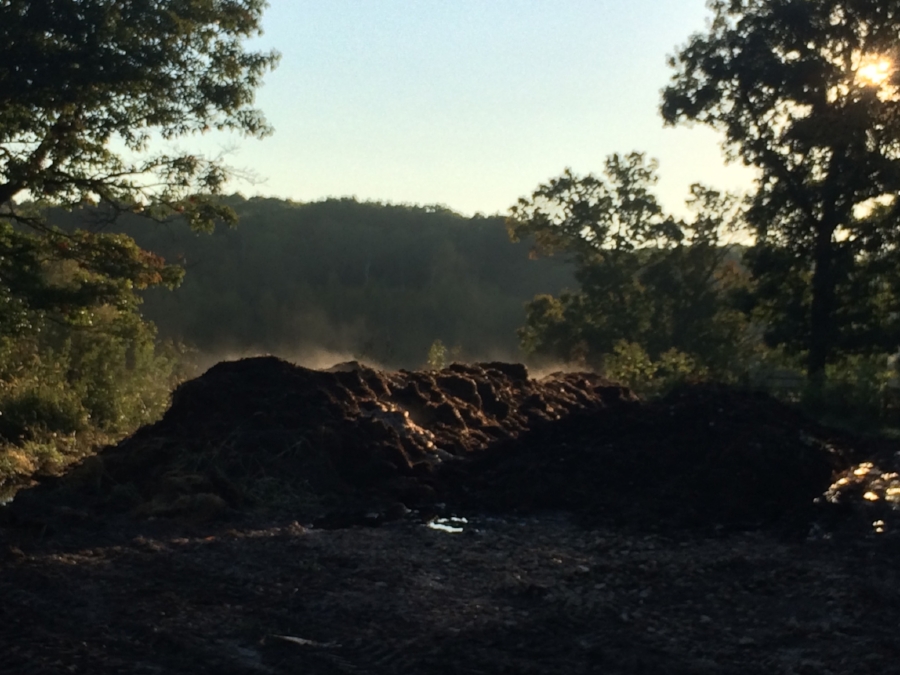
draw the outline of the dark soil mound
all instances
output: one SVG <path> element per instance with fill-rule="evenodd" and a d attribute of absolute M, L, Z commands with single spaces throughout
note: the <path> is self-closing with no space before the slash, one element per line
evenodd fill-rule
<path fill-rule="evenodd" d="M 460 497 L 478 508 L 507 509 L 568 509 L 585 519 L 648 525 L 718 525 L 754 528 L 789 521 L 808 524 L 815 502 L 828 488 L 834 474 L 850 465 L 846 453 L 838 451 L 828 442 L 832 434 L 767 395 L 739 392 L 722 387 L 694 387 L 683 388 L 662 400 L 621 407 L 616 414 L 578 414 L 499 447 L 475 460 L 455 486 Z"/>
<path fill-rule="evenodd" d="M 364 522 L 375 524 L 410 509 L 444 502 L 449 510 L 571 510 L 588 522 L 753 528 L 788 524 L 805 533 L 825 505 L 832 525 L 852 511 L 858 524 L 871 527 L 874 490 L 880 490 L 878 518 L 900 493 L 885 462 L 876 467 L 853 452 L 854 442 L 813 424 L 791 408 L 768 397 L 719 387 L 686 387 L 659 401 L 642 402 L 628 390 L 592 374 L 557 374 L 538 380 L 529 379 L 525 366 L 499 363 L 455 364 L 439 372 L 380 372 L 353 362 L 323 372 L 301 368 L 270 356 L 219 364 L 174 392 L 171 408 L 161 420 L 89 460 L 68 475 L 19 494 L 8 513 L 21 520 L 61 513 L 83 518 L 120 512 L 148 518 L 174 516 L 202 520 L 229 512 L 280 511 L 304 522 L 335 526 Z"/>
<path fill-rule="evenodd" d="M 434 498 L 438 467 L 503 440 L 508 440 L 575 412 L 597 411 L 635 397 L 628 391 L 592 375 L 561 374 L 540 382 L 529 379 L 525 366 L 499 363 L 453 365 L 439 372 L 382 373 L 356 363 L 341 364 L 327 372 L 305 369 L 270 356 L 222 363 L 175 391 L 170 409 L 158 423 L 145 427 L 117 446 L 106 449 L 62 479 L 50 481 L 17 497 L 13 511 L 24 512 L 51 504 L 95 512 L 127 511 L 146 516 L 184 515 L 204 518 L 228 508 L 277 507 L 293 509 L 299 518 L 311 518 L 335 509 L 369 508 L 398 502 L 414 505 Z"/>

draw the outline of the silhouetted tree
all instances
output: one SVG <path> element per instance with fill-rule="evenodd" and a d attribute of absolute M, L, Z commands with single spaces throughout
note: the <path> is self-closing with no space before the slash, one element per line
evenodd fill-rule
<path fill-rule="evenodd" d="M 884 324 L 900 307 L 882 268 L 895 256 L 900 202 L 900 78 L 897 36 L 900 32 L 900 2 L 893 0 L 714 0 L 709 3 L 713 16 L 707 32 L 694 35 L 669 62 L 676 73 L 663 93 L 662 114 L 668 124 L 699 121 L 724 133 L 727 156 L 760 170 L 748 218 L 758 234 L 758 246 L 747 260 L 759 284 L 756 299 L 768 312 L 770 342 L 808 353 L 808 376 L 819 382 L 827 364 L 841 350 L 860 350 L 899 346 L 898 334 L 885 327 L 859 331 L 860 325 Z M 866 288 L 880 299 L 857 304 Z M 875 332 L 884 339 L 868 343 Z"/>
<path fill-rule="evenodd" d="M 177 283 L 181 273 L 122 235 L 83 231 L 62 233 L 48 226 L 41 215 L 43 207 L 102 203 L 107 217 L 123 211 L 141 212 L 156 220 L 178 213 L 196 228 L 209 228 L 215 219 L 233 220 L 233 211 L 211 198 L 222 189 L 230 170 L 219 161 L 192 154 L 173 154 L 151 151 L 153 138 L 170 140 L 219 128 L 259 137 L 270 131 L 261 113 L 252 107 L 254 92 L 265 72 L 276 64 L 277 54 L 244 51 L 243 40 L 259 34 L 263 0 L 156 0 L 152 2 L 113 2 L 106 0 L 36 0 L 0 3 L 0 323 L 9 331 L 27 309 L 56 311 L 63 319 L 79 320 L 84 308 L 101 304 L 134 306 L 133 288 Z"/>
<path fill-rule="evenodd" d="M 739 340 L 742 321 L 727 308 L 725 289 L 730 285 L 725 262 L 728 250 L 718 237 L 737 215 L 736 199 L 695 184 L 690 202 L 697 214 L 693 222 L 682 222 L 664 214 L 652 190 L 657 180 L 656 161 L 647 161 L 642 153 L 633 153 L 625 156 L 613 155 L 607 160 L 603 176 L 577 176 L 569 171 L 543 185 L 512 208 L 508 224 L 511 237 L 534 236 L 536 255 L 560 253 L 573 259 L 580 288 L 557 296 L 541 295 L 528 304 L 526 325 L 520 331 L 523 347 L 528 352 L 599 365 L 620 341 L 639 343 L 654 359 L 672 348 L 700 355 L 708 364 L 723 367 L 727 352 Z"/>

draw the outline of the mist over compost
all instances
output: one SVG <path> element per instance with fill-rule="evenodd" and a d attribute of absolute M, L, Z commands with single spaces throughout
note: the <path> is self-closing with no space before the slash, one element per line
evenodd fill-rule
<path fill-rule="evenodd" d="M 650 527 L 784 527 L 803 534 L 838 511 L 835 505 L 843 500 L 842 523 L 853 512 L 858 524 L 867 522 L 864 510 L 880 506 L 860 497 L 859 479 L 832 485 L 839 472 L 853 472 L 862 446 L 817 425 L 768 396 L 709 386 L 685 387 L 658 401 L 642 401 L 628 389 L 589 373 L 556 373 L 533 380 L 524 365 L 503 363 L 453 364 L 439 371 L 380 371 L 354 361 L 324 370 L 311 370 L 271 356 L 220 363 L 176 389 L 164 418 L 84 462 L 68 474 L 22 492 L 7 511 L 12 520 L 94 519 L 119 513 L 139 518 L 177 518 L 198 521 L 260 513 L 287 515 L 302 522 L 331 527 L 379 523 L 404 516 L 410 510 L 479 513 L 531 513 L 558 509 L 572 513 L 582 522 Z"/>
<path fill-rule="evenodd" d="M 199 236 L 184 223 L 176 219 L 159 228 L 148 228 L 141 218 L 129 213 L 116 220 L 115 229 L 134 238 L 138 245 L 186 268 L 184 280 L 177 290 L 150 289 L 142 293 L 141 315 L 156 326 L 162 339 L 182 341 L 203 355 L 278 353 L 304 362 L 321 350 L 345 353 L 363 361 L 409 368 L 421 366 L 434 339 L 462 351 L 466 360 L 522 359 L 516 332 L 525 319 L 524 304 L 540 293 L 557 293 L 575 284 L 571 264 L 561 259 L 529 259 L 530 241 L 511 243 L 502 216 L 467 218 L 447 209 L 334 199 L 302 204 L 279 199 L 231 197 L 221 199 L 240 216 L 238 228 L 219 228 L 209 236 Z M 72 212 L 52 211 L 51 220 L 63 230 L 109 228 L 98 209 L 84 208 Z"/>

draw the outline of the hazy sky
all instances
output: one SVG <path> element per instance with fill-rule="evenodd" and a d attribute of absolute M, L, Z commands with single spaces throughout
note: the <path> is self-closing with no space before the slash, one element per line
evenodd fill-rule
<path fill-rule="evenodd" d="M 724 167 L 717 136 L 705 128 L 664 128 L 658 112 L 660 90 L 670 77 L 665 58 L 705 25 L 707 12 L 701 0 L 272 0 L 264 20 L 265 36 L 252 46 L 277 49 L 283 54 L 279 69 L 268 75 L 256 101 L 277 131 L 264 141 L 214 138 L 202 142 L 209 149 L 234 143 L 231 164 L 257 172 L 266 182 L 258 185 L 236 184 L 238 191 L 310 201 L 334 195 L 420 204 L 442 204 L 466 214 L 505 212 L 516 199 L 569 166 L 581 173 L 601 171 L 604 158 L 612 152 L 644 151 L 661 161 L 659 194 L 670 209 L 679 209 L 690 183 L 697 181 L 728 189 L 748 186 L 752 175 L 741 167 Z"/>

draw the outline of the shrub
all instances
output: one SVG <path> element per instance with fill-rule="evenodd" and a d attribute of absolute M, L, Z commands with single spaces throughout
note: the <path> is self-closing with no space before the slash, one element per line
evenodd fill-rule
<path fill-rule="evenodd" d="M 677 385 L 687 381 L 705 379 L 708 374 L 706 369 L 698 364 L 697 360 L 692 356 L 673 348 L 663 352 L 655 362 L 639 343 L 625 341 L 619 341 L 615 346 L 613 352 L 603 357 L 603 371 L 605 376 L 628 386 L 641 394 L 650 395 L 664 394 Z"/>
<path fill-rule="evenodd" d="M 186 373 L 184 356 L 173 346 L 156 344 L 154 326 L 141 320 L 137 314 L 103 307 L 84 317 L 83 325 L 71 327 L 34 317 L 28 331 L 0 338 L 0 494 L 22 484 L 35 474 L 56 472 L 92 451 L 98 445 L 115 442 L 138 427 L 158 418 L 168 405 L 170 391 Z"/>

